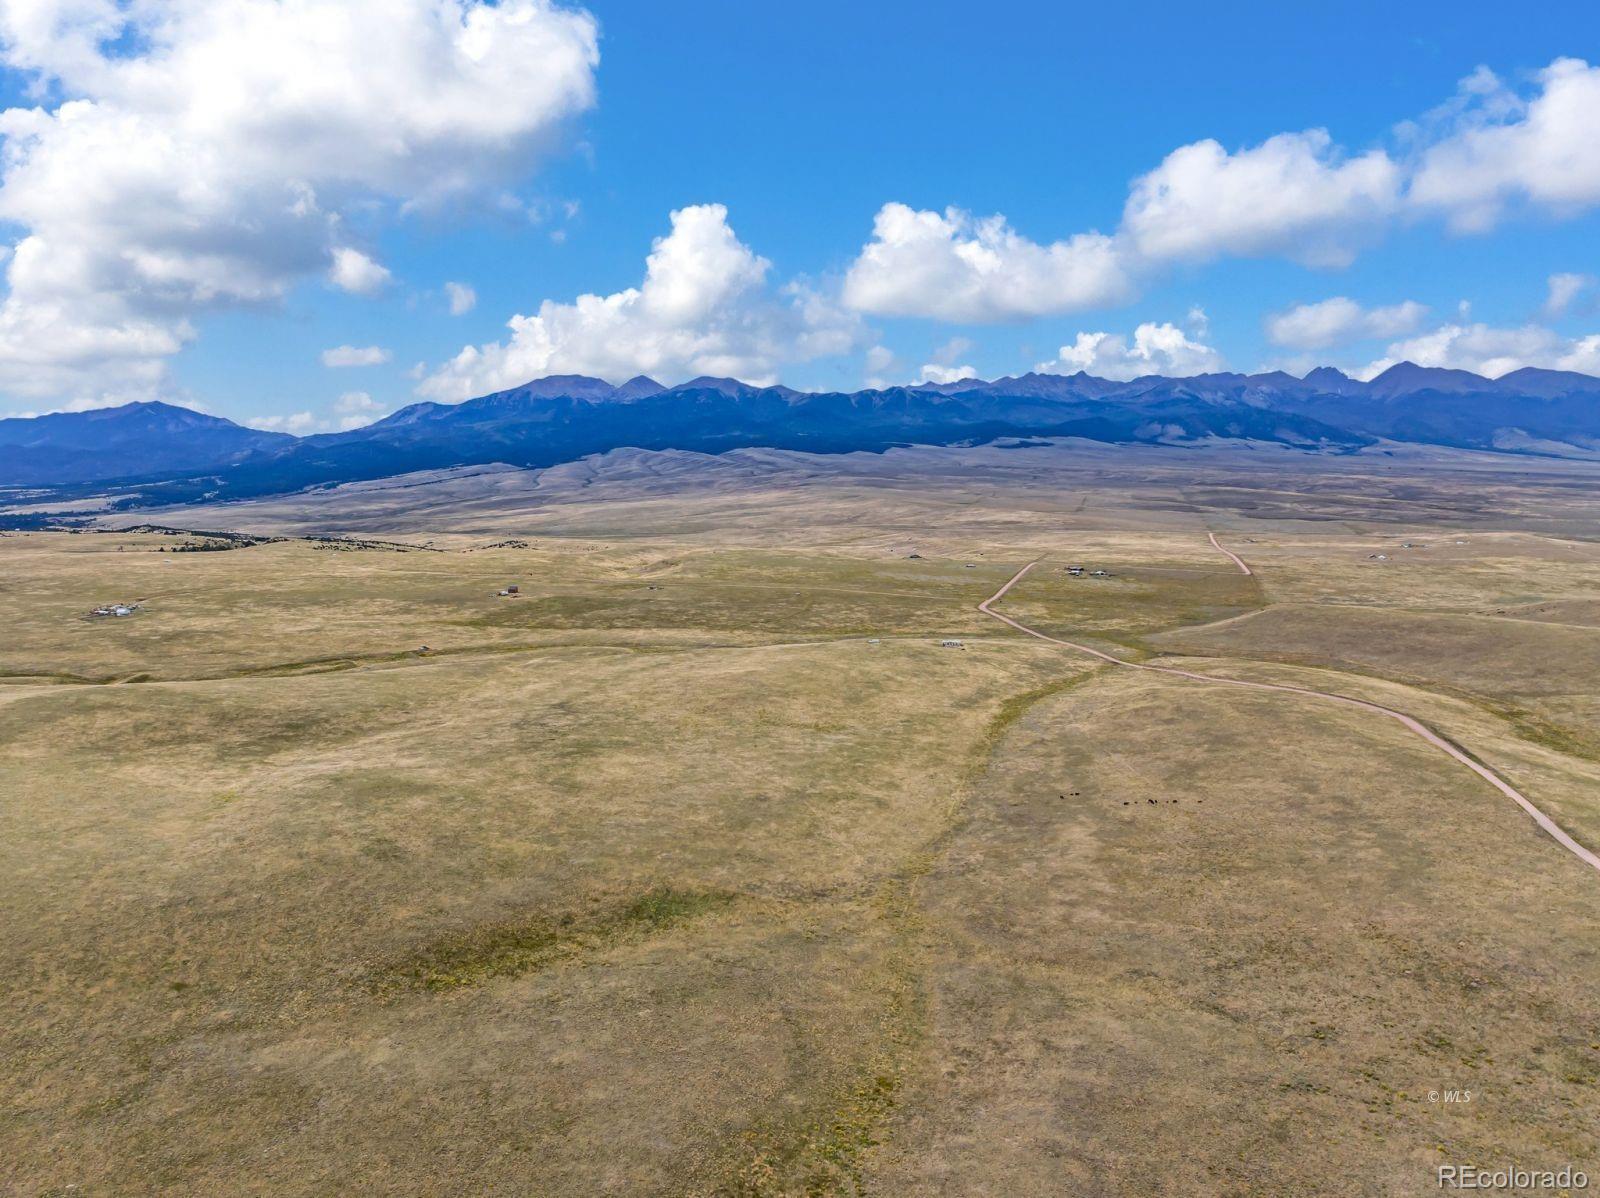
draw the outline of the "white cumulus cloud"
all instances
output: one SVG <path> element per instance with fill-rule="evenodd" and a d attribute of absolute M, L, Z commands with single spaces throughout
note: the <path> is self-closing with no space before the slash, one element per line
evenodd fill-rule
<path fill-rule="evenodd" d="M 940 384 L 946 384 L 976 377 L 976 368 L 970 365 L 947 366 L 936 363 L 929 363 L 922 366 L 919 371 L 919 381 Z"/>
<path fill-rule="evenodd" d="M 318 424 L 317 418 L 310 410 L 290 414 L 252 417 L 244 421 L 247 426 L 265 431 L 283 432 L 299 436 L 315 431 Z"/>
<path fill-rule="evenodd" d="M 363 391 L 351 391 L 342 394 L 320 414 L 309 410 L 283 415 L 257 416 L 244 421 L 250 427 L 270 431 L 284 432 L 299 436 L 336 431 L 346 431 L 367 425 L 388 413 L 389 407 Z"/>
<path fill-rule="evenodd" d="M 1481 323 L 1451 323 L 1388 346 L 1383 356 L 1356 374 L 1369 379 L 1400 362 L 1409 361 L 1422 366 L 1467 370 L 1492 378 L 1529 366 L 1600 375 L 1600 334 L 1569 339 L 1544 326 L 1496 327 Z"/>
<path fill-rule="evenodd" d="M 955 337 L 936 349 L 932 356 L 933 360 L 923 365 L 918 372 L 917 382 L 950 383 L 976 377 L 976 368 L 968 364 L 957 364 L 974 346 L 972 341 L 965 337 Z"/>
<path fill-rule="evenodd" d="M 0 304 L 0 391 L 65 400 L 153 391 L 161 384 L 164 361 L 194 338 L 193 317 L 217 307 L 278 301 L 298 281 L 322 273 L 349 290 L 381 287 L 383 268 L 348 243 L 345 217 L 359 208 L 427 205 L 514 185 L 556 138 L 565 120 L 593 104 L 598 30 L 592 17 L 542 0 L 162 0 L 0 0 L 0 66 L 32 74 L 40 105 L 0 111 L 0 220 L 21 228 Z"/>
<path fill-rule="evenodd" d="M 1072 345 L 1062 345 L 1056 360 L 1038 365 L 1035 369 L 1041 373 L 1072 374 L 1082 371 L 1094 376 L 1120 381 L 1158 374 L 1173 377 L 1185 377 L 1222 370 L 1225 364 L 1221 354 L 1213 348 L 1191 338 L 1179 327 L 1170 323 L 1145 322 L 1136 327 L 1131 345 L 1123 335 L 1106 332 L 1080 332 Z"/>
<path fill-rule="evenodd" d="M 897 361 L 897 355 L 886 346 L 880 344 L 869 347 L 865 356 L 865 365 L 868 370 L 875 373 L 880 373 L 893 367 Z"/>
<path fill-rule="evenodd" d="M 865 375 L 864 386 L 872 390 L 881 390 L 897 385 L 892 375 L 900 369 L 900 357 L 886 345 L 877 344 L 868 348 L 864 356 Z"/>
<path fill-rule="evenodd" d="M 799 283 L 776 288 L 766 281 L 771 264 L 740 241 L 728 223 L 725 206 L 706 203 L 672 212 L 670 233 L 654 242 L 641 285 L 608 295 L 582 295 L 570 303 L 545 300 L 534 314 L 511 317 L 508 340 L 465 349 L 418 385 L 419 394 L 447 402 L 508 388 L 551 373 L 581 373 L 618 381 L 643 373 L 669 383 L 700 375 L 732 376 L 754 383 L 775 383 L 779 366 L 847 352 L 861 341 L 859 319 Z"/>
<path fill-rule="evenodd" d="M 1367 309 L 1349 297 L 1334 297 L 1317 303 L 1303 304 L 1269 316 L 1266 321 L 1267 335 L 1274 344 L 1298 350 L 1319 350 L 1345 345 L 1358 340 L 1394 338 L 1415 331 L 1427 316 L 1427 307 L 1414 301 Z"/>
<path fill-rule="evenodd" d="M 1178 147 L 1131 184 L 1118 226 L 1109 234 L 1082 232 L 1045 244 L 1021 236 L 1000 215 L 981 219 L 955 208 L 940 212 L 890 202 L 879 209 L 872 236 L 848 269 L 844 301 L 864 312 L 962 322 L 1012 321 L 1120 304 L 1176 263 L 1204 263 L 1226 258 L 1281 257 L 1315 268 L 1342 268 L 1398 223 L 1429 214 L 1441 215 L 1457 233 L 1488 229 L 1511 205 L 1529 206 L 1561 218 L 1600 206 L 1600 68 L 1576 59 L 1559 59 L 1538 73 L 1531 95 L 1522 95 L 1482 68 L 1463 81 L 1455 98 L 1419 120 L 1400 124 L 1390 146 L 1353 151 L 1338 144 L 1324 128 L 1284 132 L 1236 149 L 1209 138 Z"/>
<path fill-rule="evenodd" d="M 390 350 L 377 346 L 359 347 L 348 345 L 343 345 L 321 352 L 321 362 L 325 367 L 336 368 L 367 367 L 387 363 L 391 358 Z"/>
<path fill-rule="evenodd" d="M 1275 136 L 1257 146 L 1231 153 L 1211 139 L 1181 147 L 1133 184 L 1117 233 L 1084 232 L 1045 245 L 1020 235 L 999 215 L 980 218 L 954 207 L 941 213 L 889 202 L 877 212 L 872 237 L 847 270 L 843 301 L 860 311 L 883 316 L 911 316 L 966 323 L 1012 321 L 1123 304 L 1135 296 L 1140 281 L 1173 261 L 1202 262 L 1225 256 L 1281 255 L 1313 266 L 1345 266 L 1400 205 L 1402 170 L 1382 150 L 1352 157 L 1335 147 L 1325 130 Z"/>
<path fill-rule="evenodd" d="M 955 208 L 940 212 L 915 210 L 898 202 L 882 206 L 874 221 L 873 236 L 847 271 L 843 292 L 844 302 L 858 310 L 882 316 L 920 316 L 959 322 L 1005 321 L 1121 303 L 1131 296 L 1132 285 L 1114 239 L 1091 232 L 1043 246 L 1016 233 L 1000 215 L 979 218 Z"/>
<path fill-rule="evenodd" d="M 328 272 L 329 280 L 340 289 L 353 294 L 366 295 L 375 295 L 388 285 L 392 278 L 390 271 L 362 252 L 348 247 L 340 247 L 333 250 L 332 263 Z"/>
<path fill-rule="evenodd" d="M 1547 281 L 1548 293 L 1543 309 L 1545 316 L 1551 319 L 1558 319 L 1566 314 L 1580 295 L 1594 287 L 1596 281 L 1593 276 L 1577 273 L 1558 273 L 1550 276 Z"/>
<path fill-rule="evenodd" d="M 1124 210 L 1121 235 L 1147 260 L 1207 261 L 1221 256 L 1281 255 L 1314 266 L 1343 266 L 1398 207 L 1402 170 L 1381 150 L 1349 158 L 1334 146 L 1328 133 L 1321 129 L 1275 135 L 1259 145 L 1231 153 L 1210 139 L 1177 148 L 1154 170 L 1135 181 Z"/>
<path fill-rule="evenodd" d="M 477 306 L 477 295 L 474 288 L 466 284 L 454 281 L 445 283 L 444 287 L 451 316 L 461 316 L 470 312 Z"/>
<path fill-rule="evenodd" d="M 1527 203 L 1558 215 L 1571 215 L 1600 204 L 1600 138 L 1595 135 L 1600 116 L 1600 69 L 1577 58 L 1557 59 L 1537 75 L 1538 92 L 1524 98 L 1482 68 L 1463 82 L 1457 100 L 1421 134 L 1432 142 L 1422 149 L 1408 195 L 1412 204 L 1422 209 L 1442 211 L 1459 231 L 1480 231 L 1494 225 L 1510 203 Z"/>
<path fill-rule="evenodd" d="M 364 391 L 351 391 L 343 394 L 335 401 L 333 407 L 334 421 L 341 430 L 348 430 L 369 424 L 387 413 L 388 407 Z"/>

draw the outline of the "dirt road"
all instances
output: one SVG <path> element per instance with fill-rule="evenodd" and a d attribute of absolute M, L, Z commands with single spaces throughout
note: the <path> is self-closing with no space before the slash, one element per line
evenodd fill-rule
<path fill-rule="evenodd" d="M 1411 732 L 1468 768 L 1516 803 L 1551 837 L 1595 871 L 1600 872 L 1600 857 L 1574 839 L 1504 779 L 1444 737 L 1409 715 L 1376 703 L 1304 687 L 1222 677 L 1179 669 L 1127 661 L 1092 647 L 1052 637 L 1031 628 L 993 609 L 1037 564 L 1037 560 L 1023 567 L 995 594 L 977 606 L 981 612 L 1017 630 L 1038 639 L 1083 653 L 1120 667 L 1162 674 L 1206 684 L 1301 695 L 1371 711 L 1398 721 Z M 1241 559 L 1221 546 L 1211 533 L 1211 543 L 1235 561 L 1247 575 L 1251 570 Z"/>
<path fill-rule="evenodd" d="M 1213 547 L 1231 559 L 1237 566 L 1243 575 L 1249 576 L 1253 575 L 1253 571 L 1243 559 L 1233 552 L 1220 544 L 1214 532 L 1209 532 L 1208 536 Z"/>

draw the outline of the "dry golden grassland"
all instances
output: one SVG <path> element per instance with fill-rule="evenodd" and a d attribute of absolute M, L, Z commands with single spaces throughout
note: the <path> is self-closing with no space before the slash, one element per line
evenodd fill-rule
<path fill-rule="evenodd" d="M 1026 561 L 1041 561 L 1003 608 L 1032 627 L 1139 659 L 1356 695 L 1413 713 L 1504 774 L 1589 847 L 1600 841 L 1600 548 L 1591 467 L 1539 465 L 1514 474 L 1486 460 L 1352 462 L 1075 450 L 850 456 L 625 454 L 554 471 L 461 473 L 193 512 L 155 521 L 293 537 L 223 552 L 170 553 L 185 538 L 146 532 L 32 533 L 0 537 L 0 911 L 0 1192 L 11 1194 L 1418 1194 L 1447 1163 L 1600 1166 L 1600 878 L 1469 772 L 1380 716 L 1327 704 L 1125 671 L 1018 634 L 975 610 Z M 1209 527 L 1257 568 L 1246 578 L 1205 541 Z M 366 549 L 298 539 L 312 531 L 396 542 Z M 109 600 L 143 604 L 126 619 L 86 617 Z M 1472 1091 L 1471 1103 L 1429 1102 L 1430 1091 Z"/>

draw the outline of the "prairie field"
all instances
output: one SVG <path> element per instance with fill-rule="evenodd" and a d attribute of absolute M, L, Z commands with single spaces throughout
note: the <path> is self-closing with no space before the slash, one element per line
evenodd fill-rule
<path fill-rule="evenodd" d="M 1600 466 L 1435 452 L 1328 459 L 1275 451 L 1168 451 L 1056 446 L 853 455 L 619 453 L 547 471 L 453 471 L 238 504 L 96 517 L 75 527 L 0 535 L 0 998 L 0 1191 L 9 1194 L 1088 1195 L 1423 1194 L 1440 1164 L 1600 1169 L 1600 876 L 1495 788 L 1391 719 L 1324 699 L 1130 670 L 1001 624 L 977 607 L 1034 561 L 997 609 L 1038 632 L 1131 661 L 1364 699 L 1416 718 L 1516 787 L 1583 847 L 1600 850 Z"/>

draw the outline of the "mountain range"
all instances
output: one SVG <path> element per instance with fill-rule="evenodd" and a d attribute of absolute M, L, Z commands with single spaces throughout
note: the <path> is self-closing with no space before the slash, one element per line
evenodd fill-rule
<path fill-rule="evenodd" d="M 258 452 L 267 454 L 290 447 L 297 439 L 289 435 L 246 428 L 233 422 L 172 405 L 152 402 L 97 409 L 0 420 L 0 485 L 44 486 L 145 475 L 167 475 L 215 468 Z"/>
<path fill-rule="evenodd" d="M 1493 380 L 1468 372 L 1399 364 L 1366 382 L 1324 366 L 1300 379 L 1282 372 L 1109 380 L 1082 373 L 1069 376 L 1040 374 L 863 391 L 811 393 L 704 376 L 670 388 L 642 376 L 617 386 L 585 376 L 554 376 L 458 404 L 417 403 L 355 430 L 302 437 L 256 430 L 166 403 L 146 402 L 84 412 L 0 420 L 0 487 L 33 489 L 55 498 L 111 492 L 121 507 L 246 497 L 377 478 L 418 470 L 491 463 L 544 467 L 623 447 L 714 452 L 753 446 L 819 452 L 878 451 L 898 445 L 971 443 L 1026 436 L 1076 436 L 1109 443 L 1193 444 L 1226 441 L 1278 443 L 1311 452 L 1350 453 L 1387 440 L 1524 454 L 1590 456 L 1600 452 L 1600 377 L 1529 368 Z"/>

